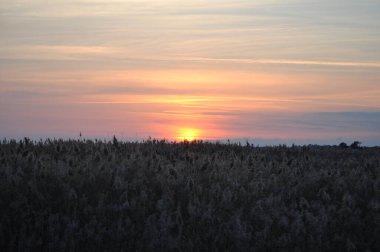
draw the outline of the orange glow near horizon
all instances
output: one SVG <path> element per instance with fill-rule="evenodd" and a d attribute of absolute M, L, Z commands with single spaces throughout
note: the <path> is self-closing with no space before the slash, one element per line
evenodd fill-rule
<path fill-rule="evenodd" d="M 190 141 L 197 140 L 201 138 L 201 130 L 194 128 L 181 128 L 178 130 L 178 134 L 175 138 L 175 139 L 180 140 L 185 140 Z"/>

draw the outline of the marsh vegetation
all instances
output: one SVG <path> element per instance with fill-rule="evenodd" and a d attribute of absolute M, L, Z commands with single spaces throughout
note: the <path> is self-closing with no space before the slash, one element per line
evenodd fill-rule
<path fill-rule="evenodd" d="M 220 251 L 380 251 L 380 148 L 356 148 L 295 146 L 259 147 L 248 145 L 208 143 L 199 141 L 175 143 L 150 139 L 141 143 L 134 142 L 75 140 L 50 140 L 35 142 L 26 139 L 22 141 L 3 141 L 0 145 L 0 246 L 7 251 L 195 251 L 203 250 Z"/>

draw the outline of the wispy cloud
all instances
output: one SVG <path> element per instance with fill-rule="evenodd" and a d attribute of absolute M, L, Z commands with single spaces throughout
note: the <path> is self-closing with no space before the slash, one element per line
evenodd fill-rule
<path fill-rule="evenodd" d="M 242 64 L 259 65 L 288 65 L 311 66 L 339 67 L 362 68 L 380 68 L 380 62 L 341 61 L 328 61 L 306 60 L 271 59 L 258 59 L 236 58 L 221 58 L 199 57 L 163 57 L 155 55 L 151 56 L 139 54 L 132 50 L 122 47 L 100 46 L 46 45 L 35 45 L 31 46 L 7 46 L 5 51 L 1 53 L 3 59 L 21 59 L 44 60 L 48 60 L 57 61 L 62 60 L 67 61 L 96 59 L 97 60 L 105 59 L 110 60 L 138 60 L 159 62 L 160 61 L 166 62 L 170 61 L 175 62 L 202 62 Z"/>
<path fill-rule="evenodd" d="M 266 64 L 289 65 L 304 65 L 327 66 L 350 67 L 363 67 L 376 68 L 380 68 L 380 62 L 355 62 L 333 61 L 324 61 L 302 60 L 287 60 L 265 59 L 252 59 L 230 58 L 204 58 L 200 57 L 198 58 L 191 58 L 171 59 L 174 60 L 193 61 L 216 62 L 227 62 L 243 64 Z"/>

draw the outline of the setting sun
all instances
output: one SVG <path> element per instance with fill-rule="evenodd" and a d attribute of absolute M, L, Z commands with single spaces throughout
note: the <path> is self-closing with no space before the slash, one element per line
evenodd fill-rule
<path fill-rule="evenodd" d="M 189 128 L 181 128 L 179 131 L 178 136 L 176 138 L 180 140 L 185 140 L 192 141 L 200 138 L 200 131 L 199 129 Z"/>

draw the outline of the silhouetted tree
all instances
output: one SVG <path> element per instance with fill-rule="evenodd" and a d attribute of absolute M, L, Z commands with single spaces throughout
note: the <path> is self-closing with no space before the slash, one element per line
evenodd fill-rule
<path fill-rule="evenodd" d="M 113 145 L 116 147 L 118 147 L 118 141 L 115 135 L 113 137 Z"/>
<path fill-rule="evenodd" d="M 348 148 L 348 146 L 345 142 L 341 142 L 339 145 L 340 148 Z"/>
<path fill-rule="evenodd" d="M 361 142 L 357 141 L 354 141 L 350 146 L 350 147 L 355 149 L 360 148 Z"/>

